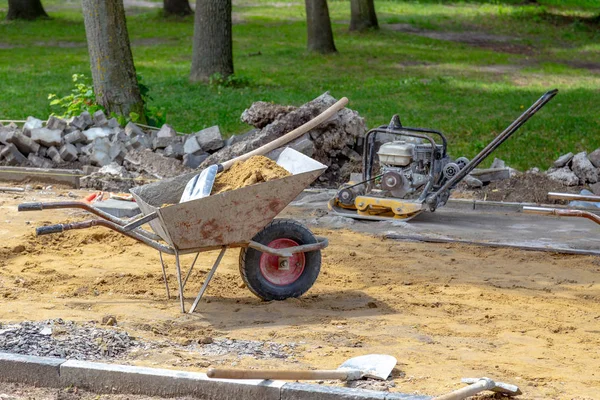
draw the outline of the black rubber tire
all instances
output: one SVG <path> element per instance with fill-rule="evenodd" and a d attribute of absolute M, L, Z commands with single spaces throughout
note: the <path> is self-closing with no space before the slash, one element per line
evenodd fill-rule
<path fill-rule="evenodd" d="M 240 249 L 239 266 L 241 276 L 248 289 L 258 297 L 266 301 L 277 300 L 283 300 L 293 297 L 299 297 L 311 288 L 319 275 L 321 264 L 321 254 L 320 250 L 304 253 L 305 259 L 305 265 L 301 275 L 292 283 L 285 285 L 277 285 L 270 282 L 263 276 L 260 267 L 260 259 L 263 253 L 249 247 Z M 288 219 L 275 219 L 261 231 L 253 237 L 253 241 L 266 245 L 276 239 L 284 238 L 294 240 L 300 245 L 316 243 L 317 239 L 309 229 L 296 221 Z"/>

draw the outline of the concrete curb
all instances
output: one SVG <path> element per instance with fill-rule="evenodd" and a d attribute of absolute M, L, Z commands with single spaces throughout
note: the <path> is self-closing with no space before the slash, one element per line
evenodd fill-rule
<path fill-rule="evenodd" d="M 0 169 L 0 181 L 4 181 L 21 182 L 31 180 L 38 182 L 61 184 L 68 184 L 75 188 L 80 188 L 80 177 L 84 176 L 83 171 L 79 170 L 63 169 L 49 169 L 41 168 L 19 167 L 2 166 Z"/>
<path fill-rule="evenodd" d="M 154 396 L 193 396 L 197 398 L 211 400 L 246 399 L 287 400 L 427 400 L 432 398 L 427 396 L 380 392 L 368 390 L 326 386 L 313 384 L 289 383 L 283 381 L 210 379 L 203 373 L 90 362 L 4 353 L 0 353 L 0 382 L 15 382 L 47 387 L 64 387 L 73 386 L 99 393 L 118 393 Z"/>

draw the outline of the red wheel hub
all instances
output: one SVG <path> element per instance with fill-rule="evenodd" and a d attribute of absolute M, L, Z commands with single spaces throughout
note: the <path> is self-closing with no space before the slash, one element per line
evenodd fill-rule
<path fill-rule="evenodd" d="M 288 285 L 294 282 L 301 276 L 305 266 L 305 257 L 304 253 L 297 253 L 290 257 L 288 262 L 288 266 L 280 265 L 280 260 L 278 256 L 262 253 L 260 260 L 260 270 L 262 274 L 270 283 L 283 286 Z M 268 244 L 268 247 L 279 249 L 300 246 L 297 242 L 293 240 L 284 238 L 274 240 Z"/>

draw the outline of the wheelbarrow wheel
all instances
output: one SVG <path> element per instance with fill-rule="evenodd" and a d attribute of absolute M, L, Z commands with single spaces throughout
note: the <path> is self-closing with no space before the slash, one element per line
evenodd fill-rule
<path fill-rule="evenodd" d="M 289 260 L 288 269 L 281 269 L 279 265 L 279 257 L 267 254 L 251 248 L 247 247 L 241 249 L 239 266 L 242 279 L 252 293 L 264 300 L 282 300 L 292 297 L 299 297 L 311 288 L 319 275 L 321 263 L 321 254 L 320 250 L 310 252 L 294 254 Z M 251 240 L 275 248 L 285 248 L 308 244 L 316 243 L 317 240 L 310 230 L 296 221 L 287 219 L 277 219 L 270 223 Z"/>

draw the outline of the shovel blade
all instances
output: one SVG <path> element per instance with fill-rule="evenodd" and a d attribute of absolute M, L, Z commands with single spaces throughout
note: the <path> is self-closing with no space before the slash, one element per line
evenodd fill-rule
<path fill-rule="evenodd" d="M 198 199 L 201 198 L 208 197 L 211 193 L 218 169 L 218 165 L 211 165 L 204 169 L 200 174 L 193 177 L 186 186 L 181 198 L 180 203 Z"/>
<path fill-rule="evenodd" d="M 338 369 L 357 370 L 362 372 L 362 378 L 370 378 L 382 380 L 386 380 L 389 376 L 398 361 L 391 355 L 371 354 L 369 355 L 365 355 L 352 358 L 344 362 Z"/>

